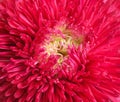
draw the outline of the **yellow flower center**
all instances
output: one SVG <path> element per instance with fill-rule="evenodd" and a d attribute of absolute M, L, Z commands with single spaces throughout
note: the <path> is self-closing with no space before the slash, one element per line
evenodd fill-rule
<path fill-rule="evenodd" d="M 65 56 L 66 57 L 68 54 L 68 49 L 69 45 L 70 47 L 74 45 L 77 47 L 81 44 L 79 43 L 82 43 L 84 39 L 82 35 L 78 37 L 75 37 L 72 31 L 73 30 L 68 29 L 66 25 L 61 25 L 63 26 L 58 26 L 54 28 L 58 30 L 56 31 L 60 31 L 59 32 L 58 34 L 54 33 L 52 33 L 50 37 L 48 42 L 45 44 L 45 49 L 46 53 L 50 56 L 51 55 L 56 55 L 60 56 L 58 60 L 58 62 L 60 65 L 63 61 Z"/>

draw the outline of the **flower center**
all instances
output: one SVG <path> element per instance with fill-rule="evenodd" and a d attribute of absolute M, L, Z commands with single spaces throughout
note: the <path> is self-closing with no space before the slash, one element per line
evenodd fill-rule
<path fill-rule="evenodd" d="M 79 38 L 73 34 L 74 32 L 70 29 L 68 29 L 66 25 L 61 25 L 63 26 L 59 26 L 55 27 L 55 29 L 50 36 L 46 42 L 47 42 L 44 47 L 46 52 L 49 56 L 52 55 L 54 55 L 59 56 L 58 63 L 62 63 L 64 59 L 64 58 L 68 56 L 68 48 L 73 46 L 73 45 L 77 47 L 81 44 L 79 43 L 82 43 L 84 39 L 82 35 L 79 36 Z"/>

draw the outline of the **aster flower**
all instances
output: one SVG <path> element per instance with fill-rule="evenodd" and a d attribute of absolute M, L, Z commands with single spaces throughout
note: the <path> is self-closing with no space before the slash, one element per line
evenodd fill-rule
<path fill-rule="evenodd" d="M 120 4 L 120 0 L 1 0 L 0 3 L 0 102 L 120 102 Z"/>

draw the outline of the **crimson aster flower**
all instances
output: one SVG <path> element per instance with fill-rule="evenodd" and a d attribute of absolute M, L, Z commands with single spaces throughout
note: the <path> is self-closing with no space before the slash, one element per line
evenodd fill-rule
<path fill-rule="evenodd" d="M 0 102 L 120 102 L 120 4 L 120 0 L 1 0 L 0 3 Z"/>

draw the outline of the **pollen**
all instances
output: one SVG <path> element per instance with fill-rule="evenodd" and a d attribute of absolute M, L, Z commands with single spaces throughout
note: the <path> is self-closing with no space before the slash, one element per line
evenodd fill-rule
<path fill-rule="evenodd" d="M 46 42 L 48 43 L 45 43 L 44 49 L 45 47 L 45 52 L 49 55 L 47 56 L 54 55 L 59 56 L 58 63 L 62 63 L 63 62 L 65 57 L 68 57 L 68 49 L 73 46 L 73 45 L 77 47 L 82 43 L 84 39 L 82 35 L 80 37 L 79 35 L 79 39 L 76 35 L 76 38 L 73 33 L 75 32 L 73 31 L 64 24 L 65 25 L 55 27 L 55 29 L 52 34 L 50 34 L 51 36 L 49 37 L 49 41 Z"/>

